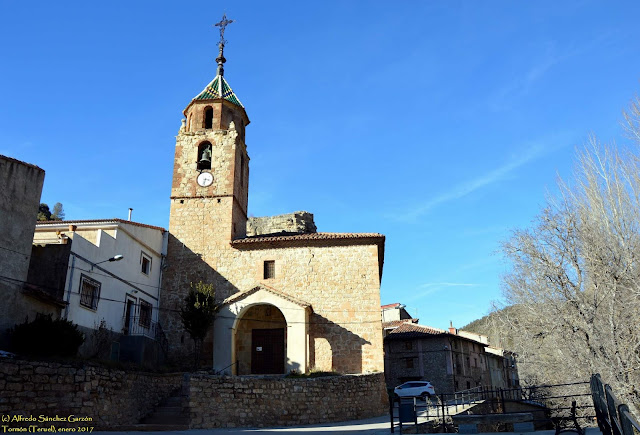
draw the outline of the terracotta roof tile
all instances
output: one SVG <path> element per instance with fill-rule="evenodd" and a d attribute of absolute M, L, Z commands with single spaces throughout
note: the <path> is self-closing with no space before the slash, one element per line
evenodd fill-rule
<path fill-rule="evenodd" d="M 400 338 L 417 338 L 426 335 L 435 335 L 448 334 L 445 330 L 430 327 L 411 323 L 406 323 L 406 322 L 396 328 L 389 333 L 389 337 Z"/>
<path fill-rule="evenodd" d="M 383 305 L 382 304 L 381 309 L 386 309 L 391 308 L 398 307 L 402 304 L 398 303 L 393 303 L 391 304 Z"/>
<path fill-rule="evenodd" d="M 126 220 L 117 218 L 110 219 L 82 220 L 54 221 L 38 221 L 36 224 L 36 228 L 41 227 L 60 225 L 68 226 L 69 225 L 97 224 L 110 224 L 119 223 L 130 224 L 136 226 L 153 229 L 159 230 L 163 232 L 167 230 L 163 229 L 165 228 L 145 224 Z"/>
<path fill-rule="evenodd" d="M 234 240 L 230 243 L 235 246 L 239 245 L 256 244 L 272 242 L 305 241 L 318 240 L 334 240 L 357 239 L 377 239 L 384 242 L 385 236 L 378 233 L 305 233 L 303 234 L 271 235 L 263 236 L 253 236 Z"/>
<path fill-rule="evenodd" d="M 385 322 L 382 323 L 383 328 L 396 328 L 405 323 L 417 323 L 419 319 L 415 319 L 411 318 L 413 319 L 407 319 L 397 320 Z"/>

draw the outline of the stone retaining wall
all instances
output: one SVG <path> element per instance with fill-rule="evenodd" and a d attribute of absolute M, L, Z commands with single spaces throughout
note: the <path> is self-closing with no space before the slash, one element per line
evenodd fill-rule
<path fill-rule="evenodd" d="M 162 400 L 182 386 L 183 378 L 182 373 L 168 374 L 158 374 L 139 372 L 130 372 L 79 363 L 73 364 L 19 360 L 0 358 L 0 415 L 5 416 L 21 415 L 26 418 L 35 418 L 36 422 L 24 420 L 22 424 L 11 424 L 12 427 L 34 424 L 40 427 L 77 427 L 112 428 L 135 424 L 146 415 Z M 88 417 L 87 421 L 77 422 L 53 421 L 46 424 L 37 421 L 42 416 L 50 418 L 66 418 L 70 415 L 75 415 L 78 419 Z"/>
<path fill-rule="evenodd" d="M 147 415 L 164 399 L 177 392 L 188 395 L 188 408 L 191 428 L 288 426 L 362 419 L 382 415 L 387 411 L 388 403 L 383 374 L 333 376 L 317 378 L 243 377 L 215 376 L 201 373 L 189 374 L 161 374 L 125 371 L 80 363 L 57 363 L 0 358 L 0 416 L 7 427 L 22 427 L 33 425 L 39 428 L 61 427 L 105 429 L 115 429 L 134 425 Z M 71 416 L 86 420 L 66 421 Z M 6 422 L 7 415 L 12 421 Z"/>
<path fill-rule="evenodd" d="M 238 427 L 266 427 L 300 425 L 361 419 L 382 415 L 388 410 L 388 398 L 385 386 L 384 375 L 380 374 L 352 375 L 311 378 L 226 377 L 197 374 L 191 375 L 188 381 L 191 428 Z"/>

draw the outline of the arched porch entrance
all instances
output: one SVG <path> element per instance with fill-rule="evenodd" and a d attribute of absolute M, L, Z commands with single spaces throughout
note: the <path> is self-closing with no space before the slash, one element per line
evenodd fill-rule
<path fill-rule="evenodd" d="M 287 339 L 287 324 L 284 316 L 278 308 L 270 304 L 256 304 L 245 310 L 238 319 L 235 329 L 235 352 L 237 363 L 237 375 L 254 374 L 285 374 L 285 366 Z"/>
<path fill-rule="evenodd" d="M 251 374 L 281 374 L 296 371 L 304 373 L 309 368 L 309 315 L 313 312 L 310 304 L 266 286 L 259 285 L 249 290 L 233 295 L 223 302 L 215 318 L 214 327 L 214 343 L 213 362 L 214 370 L 220 374 L 246 375 Z"/>

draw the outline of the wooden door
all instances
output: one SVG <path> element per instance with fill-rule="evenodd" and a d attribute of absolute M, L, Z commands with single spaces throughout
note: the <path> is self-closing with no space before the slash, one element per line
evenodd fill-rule
<path fill-rule="evenodd" d="M 284 374 L 284 368 L 285 351 L 284 340 L 285 328 L 278 328 L 274 329 L 252 329 L 252 336 L 251 374 Z"/>

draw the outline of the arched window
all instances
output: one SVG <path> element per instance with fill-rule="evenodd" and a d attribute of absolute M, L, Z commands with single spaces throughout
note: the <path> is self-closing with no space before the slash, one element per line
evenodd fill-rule
<path fill-rule="evenodd" d="M 198 153 L 197 166 L 198 170 L 210 170 L 211 168 L 212 146 L 210 142 L 207 141 L 202 143 L 198 147 Z"/>
<path fill-rule="evenodd" d="M 213 120 L 213 108 L 211 107 L 206 107 L 204 113 L 204 128 L 206 129 L 210 129 L 212 128 Z"/>

